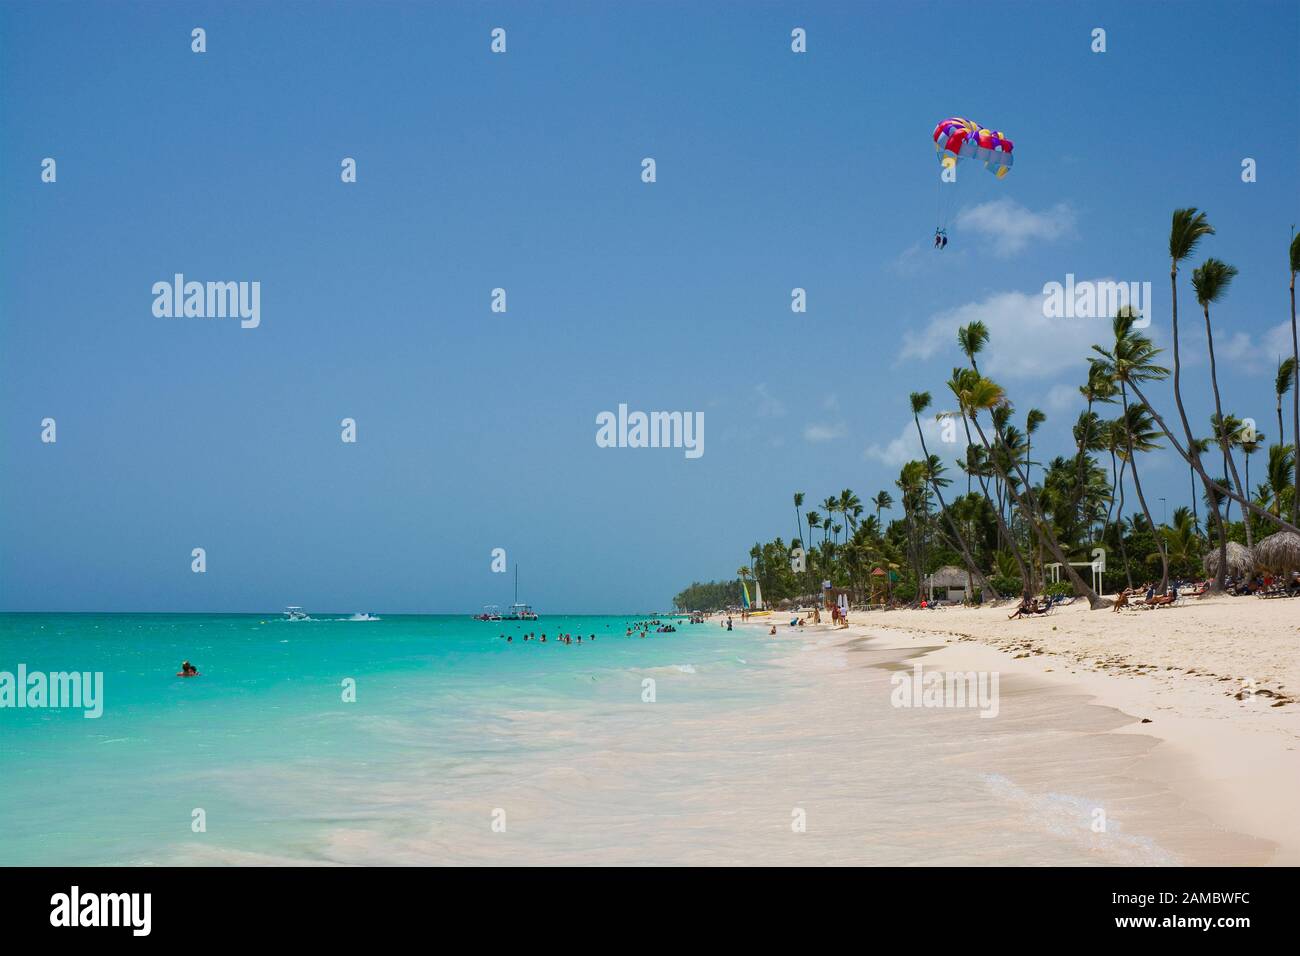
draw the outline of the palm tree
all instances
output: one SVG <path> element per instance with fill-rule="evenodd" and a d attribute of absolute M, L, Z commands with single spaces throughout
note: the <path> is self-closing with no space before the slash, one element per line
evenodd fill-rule
<path fill-rule="evenodd" d="M 894 502 L 890 494 L 887 490 L 880 490 L 871 500 L 872 504 L 875 508 L 876 512 L 877 523 L 879 524 L 881 520 L 881 511 L 891 508 Z"/>
<path fill-rule="evenodd" d="M 1122 307 L 1113 320 L 1114 345 L 1110 351 L 1094 345 L 1093 350 L 1102 356 L 1102 367 L 1119 386 L 1123 411 L 1120 421 L 1123 429 L 1124 448 L 1132 472 L 1135 489 L 1147 524 L 1154 530 L 1156 526 L 1148 507 L 1140 481 L 1135 454 L 1137 450 L 1149 451 L 1155 448 L 1155 433 L 1144 403 L 1131 409 L 1127 397 L 1129 385 L 1135 381 L 1159 380 L 1168 376 L 1169 370 L 1154 364 L 1154 358 L 1160 352 L 1150 340 L 1132 327 L 1137 314 L 1131 307 Z M 1168 583 L 1168 558 L 1161 539 L 1157 534 L 1156 541 L 1162 564 L 1162 578 L 1158 594 L 1164 594 Z"/>
<path fill-rule="evenodd" d="M 1202 238 L 1216 232 L 1209 223 L 1206 214 L 1191 207 L 1174 210 L 1169 239 L 1169 252 L 1171 259 L 1171 305 L 1173 350 L 1173 387 L 1176 405 L 1183 425 L 1187 440 L 1192 442 L 1192 434 L 1181 396 L 1180 383 L 1181 368 L 1179 344 L 1177 277 L 1179 263 L 1191 255 Z"/>
<path fill-rule="evenodd" d="M 800 510 L 804 501 L 805 496 L 803 492 L 795 492 L 793 498 L 796 511 L 796 522 L 797 534 L 796 539 L 802 546 L 803 538 L 803 532 L 802 519 Z"/>
<path fill-rule="evenodd" d="M 978 368 L 975 356 L 984 348 L 990 337 L 990 333 L 984 323 L 978 320 L 958 329 L 958 340 L 959 346 L 974 370 L 978 373 Z M 963 417 L 963 423 L 966 433 L 968 447 L 971 442 L 969 427 Z M 971 474 L 967 471 L 967 493 L 971 493 Z"/>
<path fill-rule="evenodd" d="M 1284 434 L 1282 410 L 1282 400 L 1284 396 L 1294 386 L 1297 363 L 1293 356 L 1279 361 L 1275 379 L 1276 411 L 1279 429 L 1278 436 L 1279 443 L 1284 441 Z"/>
<path fill-rule="evenodd" d="M 828 496 L 820 505 L 827 511 L 827 517 L 823 523 L 824 541 L 825 542 L 830 532 L 834 514 L 839 511 L 838 499 L 832 496 Z"/>
<path fill-rule="evenodd" d="M 1005 540 L 1022 578 L 1022 592 L 1026 597 L 1033 589 L 1033 579 L 1027 563 L 1022 555 L 1003 514 L 1000 501 L 995 505 L 985 480 L 985 470 L 997 477 L 997 472 L 992 466 L 992 455 L 970 443 L 968 447 L 968 461 L 972 464 L 967 470 L 968 476 L 974 474 L 979 483 L 982 494 L 994 514 L 1001 539 Z M 957 412 L 939 413 L 938 418 L 948 417 L 955 414 L 961 416 L 968 435 L 971 411 L 966 404 L 966 388 L 972 373 L 978 378 L 978 373 L 955 367 L 947 384 L 949 389 L 958 400 Z M 999 406 L 996 410 L 999 414 L 995 421 L 1002 418 L 1003 407 Z M 972 455 L 972 450 L 979 452 Z"/>
<path fill-rule="evenodd" d="M 1244 489 L 1231 452 L 1231 437 L 1224 428 L 1224 421 L 1217 378 L 1217 373 L 1209 308 L 1210 304 L 1218 301 L 1226 292 L 1232 280 L 1239 272 L 1236 268 L 1214 258 L 1210 258 L 1193 271 L 1193 286 L 1197 296 L 1198 303 L 1202 305 L 1204 312 L 1212 387 L 1220 432 L 1217 438 L 1224 449 L 1228 471 L 1244 502 L 1248 499 L 1248 489 Z M 1249 517 L 1243 505 L 1243 515 L 1249 526 Z M 1229 498 L 1228 509 L 1232 505 Z"/>
<path fill-rule="evenodd" d="M 839 495 L 838 504 L 840 513 L 844 515 L 851 532 L 856 529 L 856 517 L 861 511 L 861 502 L 857 495 L 850 489 L 843 489 Z"/>
<path fill-rule="evenodd" d="M 818 512 L 811 510 L 805 514 L 805 518 L 809 531 L 810 539 L 813 530 L 821 526 L 821 517 Z M 810 551 L 814 546 L 810 540 L 809 545 Z"/>
<path fill-rule="evenodd" d="M 1297 330 L 1295 284 L 1296 275 L 1300 270 L 1300 236 L 1293 235 L 1289 250 L 1291 323 L 1293 346 L 1293 362 L 1300 371 L 1300 346 L 1297 342 Z M 1293 497 L 1292 512 L 1292 524 L 1300 524 L 1300 455 L 1296 455 L 1293 486 L 1297 491 Z M 1293 441 L 1300 447 L 1300 386 L 1293 390 Z M 1279 433 L 1279 441 L 1284 436 Z"/>
<path fill-rule="evenodd" d="M 910 396 L 910 405 L 923 453 L 928 466 L 926 476 L 935 492 L 940 507 L 940 511 L 945 517 L 960 551 L 972 581 L 979 581 L 982 589 L 986 589 L 996 601 L 1000 596 L 991 584 L 987 582 L 972 556 L 965 538 L 962 534 L 943 497 L 938 479 L 941 467 L 937 463 L 937 456 L 931 456 L 928 451 L 918 416 L 931 405 L 931 395 L 927 392 L 913 392 Z"/>
<path fill-rule="evenodd" d="M 989 340 L 990 334 L 984 323 L 980 321 L 975 321 L 958 329 L 958 339 L 960 347 L 975 371 L 979 372 L 975 357 L 982 350 Z"/>
<path fill-rule="evenodd" d="M 1046 544 L 1078 593 L 1085 595 L 1092 610 L 1108 606 L 1111 602 L 1100 597 L 1070 564 L 1049 524 L 1030 507 L 1012 482 L 1006 479 L 1006 486 L 1029 525 Z M 1006 404 L 1007 400 L 1001 386 L 973 371 L 962 373 L 962 406 L 968 409 L 971 422 L 976 428 L 982 442 L 991 454 L 992 448 L 978 420 L 978 414 Z M 1008 454 L 1007 459 L 1022 485 L 1027 488 L 1029 483 L 1020 468 L 1018 458 Z M 991 456 L 994 466 L 1007 478 L 1004 466 L 997 456 Z M 1001 447 L 1001 436 L 995 432 L 995 436 Z"/>
<path fill-rule="evenodd" d="M 1201 560 L 1200 540 L 1197 531 L 1195 518 L 1186 506 L 1179 506 L 1174 510 L 1172 525 L 1163 527 L 1160 531 L 1170 563 L 1182 573 L 1194 573 Z"/>

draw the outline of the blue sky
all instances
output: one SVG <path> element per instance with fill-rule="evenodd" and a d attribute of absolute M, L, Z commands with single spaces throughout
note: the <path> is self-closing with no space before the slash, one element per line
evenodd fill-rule
<path fill-rule="evenodd" d="M 681 585 L 731 574 L 756 540 L 793 534 L 791 494 L 892 491 L 901 461 L 916 454 L 906 403 L 910 390 L 940 391 L 958 357 L 951 329 L 982 317 L 995 333 L 984 368 L 1007 387 L 1019 410 L 1044 409 L 1043 455 L 1066 452 L 1088 346 L 1109 333 L 1102 320 L 1042 320 L 1041 287 L 1066 275 L 1154 282 L 1153 336 L 1168 345 L 1167 227 L 1175 206 L 1204 207 L 1219 233 L 1199 249 L 1242 270 L 1214 317 L 1225 405 L 1272 436 L 1277 327 L 1289 320 L 1285 250 L 1297 211 L 1297 16 L 1293 3 L 985 4 L 3 4 L 0 30 L 0 608 L 15 610 L 273 610 L 291 602 L 322 610 L 463 611 L 512 599 L 509 576 L 490 572 L 490 550 L 500 546 L 521 569 L 522 595 L 545 612 L 662 609 Z M 935 122 L 967 115 L 1012 137 L 1017 165 L 1005 181 L 962 168 L 945 253 L 928 248 L 936 223 Z M 153 316 L 151 286 L 178 271 L 191 279 L 260 281 L 262 326 Z M 623 402 L 642 410 L 704 411 L 706 451 L 597 448 L 595 416 Z M 1191 417 L 1208 417 L 1208 370 L 1187 268 L 1181 287 Z M 1187 470 L 1169 452 L 1142 463 L 1148 499 L 1187 504 Z M 341 158 L 357 159 L 358 183 L 340 183 Z M 790 52 L 793 27 L 807 28 L 809 53 Z M 508 53 L 491 54 L 489 31 L 506 28 Z M 790 312 L 793 287 L 808 289 L 808 313 Z M 507 289 L 508 313 L 489 311 L 492 288 Z M 206 548 L 208 572 L 191 573 L 191 548 Z M 57 419 L 57 444 L 39 441 L 43 418 Z M 40 182 L 42 158 L 57 159 L 57 183 Z M 358 421 L 358 442 L 340 442 L 342 418 Z M 190 52 L 193 27 L 206 28 L 208 52 Z M 1092 28 L 1107 30 L 1107 53 L 1090 52 Z M 1244 157 L 1258 161 L 1258 182 L 1240 181 Z M 656 159 L 658 182 L 640 181 L 645 156 Z"/>

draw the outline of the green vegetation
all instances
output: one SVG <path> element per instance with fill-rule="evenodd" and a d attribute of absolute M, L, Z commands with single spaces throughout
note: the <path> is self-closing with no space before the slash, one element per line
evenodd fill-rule
<path fill-rule="evenodd" d="M 1280 362 L 1274 384 L 1278 430 L 1276 442 L 1223 408 L 1215 361 L 1210 307 L 1224 298 L 1238 269 L 1211 257 L 1193 270 L 1190 282 L 1204 320 L 1214 410 L 1207 436 L 1195 437 L 1183 406 L 1177 299 L 1179 267 L 1214 230 L 1204 213 L 1193 208 L 1174 211 L 1170 232 L 1172 369 L 1158 364 L 1161 351 L 1140 329 L 1139 314 L 1125 307 L 1113 319 L 1110 340 L 1095 346 L 1079 391 L 1087 404 L 1071 427 L 1075 452 L 1043 462 L 1032 459 L 1033 437 L 1047 417 L 1033 407 L 1021 418 L 1003 387 L 979 371 L 978 357 L 991 341 L 988 329 L 978 321 L 959 329 L 956 345 L 966 364 L 953 368 L 943 396 L 950 409 L 933 413 L 930 392 L 912 392 L 909 402 L 923 457 L 903 465 L 891 491 L 883 489 L 870 498 L 871 514 L 848 488 L 804 510 L 805 493 L 793 494 L 797 536 L 753 545 L 741 576 L 759 581 L 765 601 L 816 601 L 823 579 L 855 592 L 855 602 L 905 602 L 923 592 L 923 576 L 946 564 L 964 569 L 973 592 L 988 598 L 1047 592 L 1083 594 L 1094 609 L 1108 604 L 1068 562 L 1089 561 L 1096 547 L 1108 552 L 1102 590 L 1198 576 L 1207 550 L 1218 549 L 1221 557 L 1210 592 L 1224 588 L 1229 540 L 1248 544 L 1281 529 L 1296 531 L 1300 461 L 1293 441 L 1300 432 L 1300 391 L 1295 380 L 1300 361 L 1296 330 L 1294 283 L 1300 268 L 1300 236 L 1292 239 L 1289 251 L 1293 355 Z M 1156 525 L 1142 482 L 1145 456 L 1162 449 L 1174 452 L 1188 467 L 1191 506 L 1176 506 L 1167 523 Z M 955 493 L 943 459 L 929 452 L 921 417 L 931 415 L 964 438 L 964 491 Z M 694 584 L 674 599 L 679 608 L 713 609 L 739 603 L 739 582 Z M 1177 415 L 1174 426 L 1148 401 L 1145 389 L 1171 376 Z M 1283 396 L 1292 393 L 1291 443 L 1284 443 Z M 1251 458 L 1261 452 L 1265 481 L 1250 489 Z M 1047 564 L 1062 563 L 1060 584 L 1049 584 Z M 1204 457 L 1211 456 L 1220 478 L 1207 472 Z M 902 513 L 883 523 L 896 504 Z"/>

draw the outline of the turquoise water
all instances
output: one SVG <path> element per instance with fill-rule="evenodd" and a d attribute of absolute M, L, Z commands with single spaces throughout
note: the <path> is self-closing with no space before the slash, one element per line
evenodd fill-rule
<path fill-rule="evenodd" d="M 337 614 L 303 622 L 251 615 L 0 614 L 0 671 L 103 671 L 104 716 L 87 720 L 79 710 L 0 709 L 0 818 L 6 822 L 0 865 L 285 861 L 328 859 L 340 835 L 378 826 L 388 832 L 435 827 L 429 806 L 453 807 L 459 793 L 478 792 L 494 772 L 539 761 L 551 767 L 582 737 L 582 727 L 644 712 L 642 680 L 649 674 L 662 683 L 759 667 L 772 647 L 754 634 L 676 622 L 678 633 L 626 638 L 623 632 L 636 618 L 605 616 L 544 618 L 536 622 L 477 622 L 461 616 L 390 616 L 374 622 L 352 622 Z M 746 681 L 720 679 L 708 684 L 709 707 L 744 706 Z M 203 676 L 187 680 L 174 677 L 183 659 L 194 661 Z M 190 826 L 195 807 L 206 814 L 207 832 L 196 835 Z M 583 646 L 555 644 L 555 633 L 582 634 Z M 356 703 L 342 701 L 344 678 L 356 680 Z M 681 705 L 683 696 L 659 692 L 658 707 Z M 548 644 L 519 640 L 525 632 L 546 633 Z"/>

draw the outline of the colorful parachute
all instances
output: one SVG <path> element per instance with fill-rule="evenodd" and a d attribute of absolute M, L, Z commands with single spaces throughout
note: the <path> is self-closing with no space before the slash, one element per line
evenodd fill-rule
<path fill-rule="evenodd" d="M 955 164 L 957 157 L 982 161 L 987 169 L 1001 179 L 1008 174 L 1013 163 L 1012 150 L 1014 144 L 1000 132 L 987 129 L 968 119 L 956 117 L 943 120 L 936 127 L 933 135 L 936 151 L 943 165 L 948 166 Z"/>

